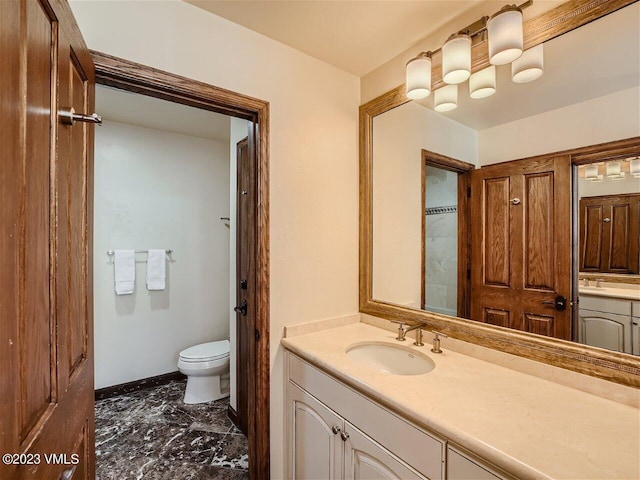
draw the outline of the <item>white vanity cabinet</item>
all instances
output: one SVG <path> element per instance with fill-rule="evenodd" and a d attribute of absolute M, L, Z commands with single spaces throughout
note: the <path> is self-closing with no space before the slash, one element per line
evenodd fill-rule
<path fill-rule="evenodd" d="M 289 378 L 287 387 L 288 475 L 292 480 L 321 479 L 368 479 L 375 478 L 444 480 L 445 441 L 411 424 L 289 352 L 288 357 Z"/>
<path fill-rule="evenodd" d="M 324 480 L 402 479 L 453 480 L 476 479 L 503 480 L 509 477 L 494 475 L 491 468 L 485 467 L 476 459 L 451 446 L 447 447 L 447 440 L 414 425 L 291 353 L 287 352 L 288 379 L 286 405 L 288 478 L 295 480 L 319 479 Z M 446 465 L 447 455 L 451 460 L 451 464 Z"/>
<path fill-rule="evenodd" d="M 580 295 L 579 303 L 580 333 L 580 343 L 626 353 L 633 353 L 632 342 L 633 333 L 632 328 L 631 301 L 622 299 L 609 298 L 598 296 Z"/>

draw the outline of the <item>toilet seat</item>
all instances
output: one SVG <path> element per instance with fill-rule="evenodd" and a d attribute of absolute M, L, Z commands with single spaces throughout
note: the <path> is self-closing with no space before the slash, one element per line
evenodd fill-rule
<path fill-rule="evenodd" d="M 180 360 L 187 363 L 201 363 L 228 358 L 230 355 L 230 344 L 228 340 L 209 342 L 193 346 L 182 351 L 179 355 Z"/>

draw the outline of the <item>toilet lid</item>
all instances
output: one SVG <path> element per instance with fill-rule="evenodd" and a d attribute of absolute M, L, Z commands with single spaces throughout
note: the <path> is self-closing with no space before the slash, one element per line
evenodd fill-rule
<path fill-rule="evenodd" d="M 224 340 L 220 341 L 217 341 L 200 344 L 183 350 L 180 354 L 180 358 L 187 361 L 208 361 L 229 356 L 230 350 L 230 344 L 228 340 Z"/>

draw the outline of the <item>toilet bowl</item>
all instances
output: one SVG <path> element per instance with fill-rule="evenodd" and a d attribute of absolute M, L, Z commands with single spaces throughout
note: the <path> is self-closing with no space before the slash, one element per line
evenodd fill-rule
<path fill-rule="evenodd" d="M 228 340 L 222 340 L 195 345 L 180 352 L 179 359 L 177 364 L 179 371 L 188 376 L 184 400 L 185 404 L 197 404 L 217 400 L 229 396 L 229 380 L 230 344 Z"/>

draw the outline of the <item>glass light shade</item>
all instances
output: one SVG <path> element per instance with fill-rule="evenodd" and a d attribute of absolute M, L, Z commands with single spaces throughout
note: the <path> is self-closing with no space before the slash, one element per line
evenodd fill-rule
<path fill-rule="evenodd" d="M 635 178 L 640 178 L 640 158 L 637 158 L 630 161 L 630 174 Z"/>
<path fill-rule="evenodd" d="M 469 83 L 470 98 L 477 99 L 484 98 L 493 95 L 496 91 L 496 67 L 492 65 L 484 69 L 474 73 L 470 76 Z"/>
<path fill-rule="evenodd" d="M 523 47 L 523 32 L 522 13 L 519 9 L 511 7 L 507 7 L 490 18 L 487 24 L 490 63 L 494 65 L 502 65 L 510 63 L 522 55 Z"/>
<path fill-rule="evenodd" d="M 542 76 L 544 68 L 543 51 L 543 44 L 540 44 L 523 52 L 522 56 L 514 60 L 511 66 L 512 74 L 512 80 L 517 83 L 527 83 L 535 80 Z"/>
<path fill-rule="evenodd" d="M 430 95 L 431 91 L 431 59 L 427 56 L 420 55 L 409 61 L 406 66 L 406 93 L 407 97 L 413 100 L 424 98 Z"/>
<path fill-rule="evenodd" d="M 611 179 L 621 179 L 625 177 L 625 173 L 621 171 L 621 161 L 612 161 L 606 163 L 606 176 Z"/>
<path fill-rule="evenodd" d="M 434 92 L 434 109 L 439 112 L 444 112 L 451 111 L 457 108 L 458 98 L 458 89 L 457 85 L 447 85 L 442 87 Z"/>
<path fill-rule="evenodd" d="M 469 35 L 459 34 L 449 38 L 442 48 L 442 67 L 443 81 L 448 84 L 458 84 L 464 82 L 469 78 L 471 69 L 471 46 L 472 42 Z"/>
<path fill-rule="evenodd" d="M 602 175 L 598 175 L 598 165 L 596 164 L 591 164 L 586 166 L 585 165 L 584 174 L 585 174 L 584 178 L 587 180 L 593 181 L 597 181 L 602 179 Z"/>

